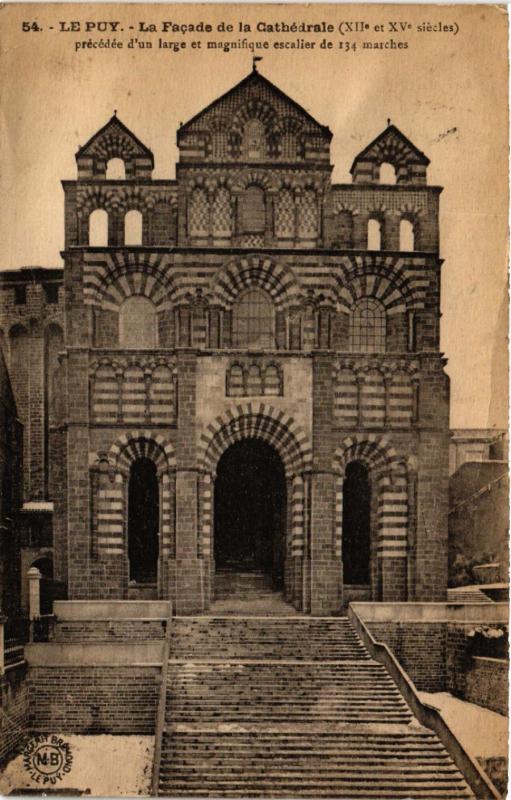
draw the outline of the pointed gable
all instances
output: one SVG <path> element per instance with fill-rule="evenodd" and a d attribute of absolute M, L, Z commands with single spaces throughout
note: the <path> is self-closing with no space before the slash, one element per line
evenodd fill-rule
<path fill-rule="evenodd" d="M 249 160 L 272 161 L 329 161 L 329 145 L 332 135 L 329 129 L 318 122 L 307 111 L 254 69 L 244 79 L 181 126 L 178 132 L 178 143 L 181 161 L 210 160 L 222 160 L 243 161 Z M 257 147 L 258 127 L 264 140 L 259 158 Z M 252 152 L 244 141 L 250 134 L 254 140 Z"/>
<path fill-rule="evenodd" d="M 383 163 L 391 164 L 395 169 L 397 183 L 426 183 L 426 169 L 430 162 L 426 155 L 415 146 L 396 126 L 389 123 L 386 129 L 382 132 L 365 148 L 355 158 L 350 171 L 353 176 L 353 182 L 378 183 L 380 168 Z"/>
<path fill-rule="evenodd" d="M 115 113 L 103 127 L 92 136 L 76 153 L 76 159 L 80 178 L 105 178 L 108 161 L 115 158 L 120 159 L 124 162 L 127 179 L 149 177 L 154 166 L 153 154 L 118 117 Z"/>

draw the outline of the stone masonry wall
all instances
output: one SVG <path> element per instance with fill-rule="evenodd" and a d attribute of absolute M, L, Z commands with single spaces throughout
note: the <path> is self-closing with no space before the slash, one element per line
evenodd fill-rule
<path fill-rule="evenodd" d="M 446 690 L 447 675 L 446 654 L 446 624 L 441 622 L 422 623 L 414 622 L 368 622 L 367 626 L 376 639 L 388 645 L 395 656 L 420 691 L 437 692 Z"/>
<path fill-rule="evenodd" d="M 28 680 L 30 699 L 30 710 L 29 727 L 32 732 L 58 731 L 64 733 L 89 734 L 143 734 L 150 735 L 154 733 L 159 689 L 160 668 L 145 666 L 133 667 L 111 666 L 57 666 L 53 667 L 33 667 L 29 669 Z"/>
<path fill-rule="evenodd" d="M 21 749 L 27 736 L 28 724 L 28 703 L 29 699 L 28 688 L 26 681 L 26 667 L 25 663 L 11 669 L 0 678 L 1 698 L 0 721 L 0 766 L 10 757 Z"/>

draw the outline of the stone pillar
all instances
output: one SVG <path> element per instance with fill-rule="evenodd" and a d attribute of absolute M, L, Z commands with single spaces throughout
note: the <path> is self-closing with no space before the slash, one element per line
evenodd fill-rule
<path fill-rule="evenodd" d="M 342 583 L 341 560 L 335 553 L 335 475 L 332 468 L 335 443 L 332 427 L 333 409 L 333 373 L 334 361 L 332 355 L 323 353 L 313 353 L 313 464 L 311 473 L 310 516 L 311 531 L 310 538 L 310 568 L 311 614 L 327 614 L 339 609 Z"/>
<path fill-rule="evenodd" d="M 27 572 L 29 592 L 29 615 L 30 621 L 40 617 L 40 582 L 42 577 L 41 573 L 37 567 L 33 566 Z"/>
<path fill-rule="evenodd" d="M 304 550 L 304 481 L 302 476 L 298 475 L 293 477 L 291 486 L 292 496 L 291 544 L 292 572 L 292 602 L 298 610 L 303 610 L 303 572 Z"/>
<path fill-rule="evenodd" d="M 417 507 L 415 601 L 445 601 L 447 591 L 448 498 L 449 480 L 449 381 L 443 370 L 443 363 L 439 355 L 421 356 L 421 390 L 419 400 L 419 436 L 416 503 Z"/>
<path fill-rule="evenodd" d="M 175 506 L 176 526 L 176 551 L 170 578 L 172 586 L 170 596 L 174 603 L 178 614 L 187 614 L 200 613 L 205 608 L 204 563 L 198 552 L 199 519 L 198 510 L 199 502 L 198 489 L 201 476 L 197 468 L 195 435 L 196 421 L 196 352 L 189 350 L 181 350 L 177 355 L 178 391 L 178 421 L 176 445 L 176 502 Z"/>
<path fill-rule="evenodd" d="M 91 325 L 91 311 L 85 306 L 83 296 L 84 287 L 82 255 L 74 252 L 66 261 L 64 276 L 66 299 L 67 387 L 67 483 L 66 487 L 68 574 L 68 599 L 86 599 L 90 597 L 90 539 L 91 535 L 89 461 L 89 359 L 88 348 Z"/>
<path fill-rule="evenodd" d="M 45 400 L 44 393 L 45 378 L 44 373 L 44 339 L 42 325 L 35 322 L 31 325 L 30 338 L 29 367 L 30 397 L 29 402 L 29 418 L 30 448 L 28 453 L 30 460 L 26 459 L 25 469 L 30 471 L 30 497 L 35 500 L 41 500 L 45 496 L 44 463 L 44 420 L 45 416 L 44 411 Z"/>

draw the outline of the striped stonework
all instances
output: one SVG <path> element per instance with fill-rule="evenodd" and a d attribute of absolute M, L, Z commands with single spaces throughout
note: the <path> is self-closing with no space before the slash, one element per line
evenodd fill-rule
<path fill-rule="evenodd" d="M 378 553 L 379 557 L 405 558 L 407 554 L 408 504 L 407 478 L 405 474 L 391 473 L 381 477 L 379 481 L 378 520 Z"/>
<path fill-rule="evenodd" d="M 295 475 L 292 480 L 292 492 L 291 515 L 292 522 L 291 537 L 291 557 L 303 557 L 304 553 L 304 481 L 302 476 Z"/>
<path fill-rule="evenodd" d="M 377 551 L 379 557 L 406 557 L 408 522 L 408 502 L 406 466 L 385 437 L 380 437 L 375 434 L 358 434 L 346 439 L 336 451 L 334 459 L 334 469 L 339 472 L 336 482 L 335 527 L 336 532 L 334 544 L 335 555 L 342 557 L 343 509 L 343 486 L 345 469 L 348 463 L 358 461 L 365 465 L 369 471 L 372 489 L 377 492 Z"/>
<path fill-rule="evenodd" d="M 131 464 L 137 458 L 145 457 L 154 461 L 158 474 L 175 469 L 176 465 L 173 446 L 160 433 L 153 433 L 149 430 L 134 430 L 121 436 L 110 448 L 108 452 L 108 460 L 113 469 L 128 476 Z"/>
<path fill-rule="evenodd" d="M 200 494 L 201 500 L 201 537 L 199 537 L 199 549 L 198 556 L 207 559 L 211 556 L 212 549 L 213 529 L 213 483 L 211 475 L 204 473 L 201 477 L 201 486 L 202 490 Z"/>
<path fill-rule="evenodd" d="M 172 445 L 159 434 L 152 435 L 149 431 L 134 431 L 124 435 L 112 445 L 106 457 L 102 455 L 93 459 L 92 468 L 108 464 L 108 471 L 102 470 L 97 487 L 97 497 L 93 499 L 97 532 L 95 539 L 97 555 L 127 555 L 126 529 L 127 523 L 127 483 L 129 479 L 131 464 L 138 458 L 150 458 L 156 465 L 160 489 L 160 516 L 161 556 L 171 555 L 175 546 L 174 536 L 175 458 Z"/>
<path fill-rule="evenodd" d="M 336 427 L 345 428 L 357 426 L 382 428 L 387 425 L 397 428 L 402 427 L 409 427 L 416 422 L 419 379 L 419 366 L 417 361 L 382 357 L 376 361 L 372 355 L 368 358 L 360 356 L 339 360 L 333 373 L 334 383 L 334 419 Z"/>
<path fill-rule="evenodd" d="M 169 473 L 164 472 L 161 477 L 161 486 L 160 490 L 161 500 L 160 555 L 165 558 L 171 557 L 175 557 L 175 472 Z"/>
<path fill-rule="evenodd" d="M 357 377 L 355 371 L 349 367 L 345 367 L 340 369 L 334 373 L 334 396 L 333 411 L 335 423 L 340 427 L 345 427 L 356 426 L 358 421 L 358 386 Z"/>
<path fill-rule="evenodd" d="M 349 312 L 355 303 L 363 297 L 371 297 L 378 300 L 384 305 L 387 315 L 403 313 L 407 310 L 415 310 L 423 308 L 427 289 L 429 285 L 429 278 L 424 276 L 424 269 L 411 277 L 402 258 L 394 256 L 384 256 L 359 255 L 341 258 L 333 275 L 337 288 L 337 297 L 339 304 Z"/>
<path fill-rule="evenodd" d="M 280 262 L 276 262 L 267 257 L 255 256 L 248 256 L 231 263 L 219 271 L 215 277 L 212 289 L 212 303 L 226 309 L 230 309 L 237 298 L 245 289 L 257 287 L 267 292 L 272 298 L 277 308 L 286 307 L 291 304 L 296 305 L 299 291 L 299 287 L 291 270 Z"/>
<path fill-rule="evenodd" d="M 119 382 L 115 368 L 111 362 L 105 362 L 98 365 L 91 379 L 92 415 L 95 420 L 108 423 L 114 423 L 118 420 L 119 406 Z"/>
<path fill-rule="evenodd" d="M 381 372 L 376 368 L 367 370 L 364 374 L 361 386 L 360 399 L 361 425 L 369 427 L 382 427 L 385 422 L 385 389 L 384 378 Z"/>
<path fill-rule="evenodd" d="M 228 367 L 226 375 L 226 396 L 240 397 L 247 396 L 282 396 L 284 393 L 283 376 L 281 368 L 276 364 L 259 358 L 255 360 L 246 358 L 242 361 L 238 360 Z"/>
<path fill-rule="evenodd" d="M 413 421 L 414 413 L 414 385 L 412 381 L 412 376 L 408 371 L 398 370 L 391 377 L 388 399 L 388 410 L 387 419 L 390 425 L 408 425 Z"/>
<path fill-rule="evenodd" d="M 116 311 L 125 299 L 134 295 L 143 295 L 152 301 L 159 311 L 172 307 L 172 302 L 176 289 L 172 278 L 162 265 L 162 256 L 158 253 L 143 253 L 119 251 L 115 253 L 103 253 L 99 254 L 88 252 L 84 254 L 84 303 Z"/>
<path fill-rule="evenodd" d="M 131 364 L 124 372 L 122 387 L 122 420 L 128 424 L 134 424 L 142 422 L 145 418 L 146 404 L 146 388 L 143 368 Z"/>
<path fill-rule="evenodd" d="M 125 551 L 124 528 L 125 489 L 123 475 L 116 474 L 112 482 L 107 475 L 101 475 L 97 501 L 97 556 L 108 555 L 122 555 Z"/>
<path fill-rule="evenodd" d="M 121 357 L 102 356 L 98 361 L 92 362 L 90 367 L 91 399 L 91 416 L 96 423 L 149 424 L 174 424 L 176 417 L 176 373 L 174 360 L 162 356 L 150 357 Z"/>
<path fill-rule="evenodd" d="M 204 471 L 213 474 L 219 459 L 223 452 L 234 442 L 247 438 L 259 438 L 273 446 L 281 456 L 287 476 L 303 471 L 311 462 L 311 447 L 307 435 L 292 417 L 268 404 L 248 402 L 234 406 L 210 424 L 200 438 L 198 456 L 198 463 Z"/>

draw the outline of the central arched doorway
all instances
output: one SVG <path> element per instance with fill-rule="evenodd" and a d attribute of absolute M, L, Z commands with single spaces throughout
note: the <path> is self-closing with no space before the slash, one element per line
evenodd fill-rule
<path fill-rule="evenodd" d="M 274 589 L 283 588 L 287 496 L 284 467 L 279 454 L 272 446 L 257 438 L 248 438 L 231 445 L 224 453 L 218 463 L 215 487 L 214 518 L 214 546 L 215 568 L 222 571 L 264 573 L 270 577 Z"/>

